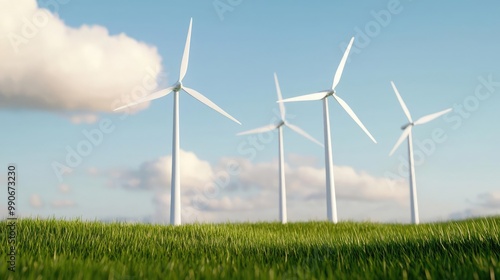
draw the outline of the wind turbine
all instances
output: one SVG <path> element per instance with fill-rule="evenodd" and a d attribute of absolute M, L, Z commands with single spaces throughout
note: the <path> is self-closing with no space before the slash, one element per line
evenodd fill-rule
<path fill-rule="evenodd" d="M 335 89 L 339 82 L 349 53 L 355 38 L 353 36 L 342 58 L 334 76 L 332 87 L 329 89 L 314 93 L 300 96 L 283 100 L 280 102 L 308 101 L 317 100 L 323 100 L 324 120 L 324 135 L 325 139 L 324 141 L 326 145 L 325 150 L 326 185 L 327 189 L 327 214 L 328 220 L 337 223 L 337 214 L 335 190 L 333 168 L 330 128 L 328 105 L 328 97 L 332 96 L 348 114 L 376 144 L 376 141 L 346 102 L 337 95 Z"/>
<path fill-rule="evenodd" d="M 254 129 L 239 133 L 236 135 L 242 135 L 263 133 L 277 129 L 279 137 L 279 190 L 280 188 L 279 197 L 279 208 L 280 210 L 279 215 L 280 219 L 283 224 L 287 223 L 286 198 L 285 171 L 284 160 L 283 137 L 282 126 L 287 126 L 288 127 L 297 133 L 314 142 L 321 146 L 323 146 L 320 142 L 315 139 L 299 127 L 292 124 L 285 120 L 286 113 L 285 108 L 283 103 L 279 103 L 280 113 L 281 120 L 276 124 L 272 124 Z M 282 96 L 276 73 L 274 73 L 275 82 L 278 99 L 280 101 L 282 100 Z"/>
<path fill-rule="evenodd" d="M 413 153 L 412 134 L 412 130 L 413 126 L 423 124 L 431 121 L 453 110 L 450 108 L 439 112 L 427 115 L 418 119 L 417 121 L 413 122 L 412 118 L 408 109 L 405 104 L 396 87 L 394 83 L 391 80 L 391 84 L 399 102 L 409 122 L 400 128 L 404 131 L 389 154 L 390 157 L 406 138 L 408 139 L 408 153 L 410 169 L 409 175 L 410 187 L 411 215 L 411 220 L 413 224 L 419 224 L 418 203 L 417 198 L 416 181 L 415 174 Z"/>
<path fill-rule="evenodd" d="M 191 17 L 187 38 L 181 63 L 179 80 L 173 85 L 167 88 L 151 94 L 140 100 L 115 109 L 114 111 L 119 110 L 168 95 L 171 91 L 174 93 L 173 129 L 172 154 L 171 190 L 171 199 L 170 222 L 173 225 L 181 225 L 181 204 L 180 181 L 180 167 L 179 124 L 179 92 L 182 90 L 204 104 L 235 122 L 241 125 L 241 123 L 203 95 L 197 91 L 187 87 L 182 84 L 182 81 L 186 74 L 188 66 L 192 25 L 192 19 Z"/>

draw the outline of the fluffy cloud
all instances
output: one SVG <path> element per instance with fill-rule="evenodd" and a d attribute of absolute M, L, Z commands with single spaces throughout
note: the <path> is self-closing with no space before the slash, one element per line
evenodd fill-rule
<path fill-rule="evenodd" d="M 66 199 L 62 200 L 55 200 L 51 202 L 51 206 L 54 208 L 65 208 L 72 207 L 76 206 L 76 203 L 74 201 Z"/>
<path fill-rule="evenodd" d="M 278 161 L 255 163 L 243 158 L 222 158 L 217 164 L 212 164 L 197 157 L 194 153 L 181 150 L 182 218 L 187 221 L 226 221 L 223 219 L 238 220 L 255 220 L 275 217 L 278 199 Z M 340 203 L 363 203 L 371 209 L 376 206 L 387 212 L 408 206 L 408 191 L 406 183 L 373 176 L 364 172 L 359 172 L 348 166 L 335 166 L 337 197 Z M 107 172 L 112 175 L 110 181 L 125 189 L 152 190 L 156 192 L 153 203 L 157 209 L 154 220 L 164 222 L 169 220 L 170 198 L 171 156 L 145 162 L 136 169 Z M 309 219 L 322 215 L 325 197 L 325 168 L 296 165 L 286 165 L 287 196 L 290 211 L 301 205 L 310 205 L 310 214 L 302 217 Z M 366 219 L 368 211 L 361 214 Z M 385 208 L 388 204 L 392 209 Z"/>
<path fill-rule="evenodd" d="M 496 209 L 500 210 L 500 191 L 494 191 L 492 192 L 479 194 L 477 198 L 478 198 L 479 205 L 486 208 Z"/>
<path fill-rule="evenodd" d="M 39 208 L 43 207 L 43 203 L 42 200 L 38 194 L 33 194 L 30 196 L 30 200 L 29 200 L 31 207 L 35 208 Z"/>
<path fill-rule="evenodd" d="M 35 0 L 18 0 L 14 1 L 0 0 L 0 106 L 11 108 L 27 108 L 49 110 L 83 112 L 89 111 L 110 112 L 113 108 L 145 95 L 157 87 L 156 81 L 161 70 L 161 60 L 156 48 L 135 40 L 124 34 L 110 35 L 105 27 L 84 25 L 77 28 L 70 27 L 47 9 L 39 8 Z M 89 122 L 93 119 L 88 115 L 84 117 L 74 117 L 73 122 Z M 134 108 L 138 110 L 145 108 L 148 103 Z"/>
<path fill-rule="evenodd" d="M 348 166 L 334 166 L 336 193 L 339 199 L 366 201 L 396 201 L 404 204 L 408 197 L 408 191 L 404 181 L 396 181 L 381 177 L 376 177 L 364 172 L 359 172 Z M 325 169 L 311 166 L 285 164 L 286 176 L 286 183 L 288 194 L 293 197 L 305 199 L 323 199 L 325 196 Z M 244 187 L 256 187 L 260 189 L 275 189 L 278 185 L 278 165 L 277 161 L 273 162 L 253 163 L 245 159 L 235 159 L 238 163 L 241 169 L 241 174 L 239 174 L 239 179 Z"/>
<path fill-rule="evenodd" d="M 69 185 L 65 184 L 60 184 L 59 187 L 59 191 L 63 193 L 67 193 L 70 192 L 71 189 Z"/>
<path fill-rule="evenodd" d="M 171 164 L 172 160 L 171 156 L 167 156 L 143 163 L 137 170 L 129 170 L 113 172 L 113 176 L 120 186 L 129 189 L 139 189 L 160 190 L 171 184 Z M 214 173 L 209 163 L 198 158 L 194 153 L 181 150 L 180 155 L 181 180 L 184 191 L 192 190 L 207 183 L 211 182 Z"/>
<path fill-rule="evenodd" d="M 83 124 L 81 123 L 88 124 L 92 124 L 98 121 L 98 115 L 96 114 L 77 114 L 75 115 L 71 115 L 69 118 L 72 123 L 77 124 Z"/>
<path fill-rule="evenodd" d="M 492 191 L 490 192 L 480 194 L 472 201 L 469 202 L 475 206 L 463 210 L 454 212 L 449 215 L 449 218 L 452 219 L 457 220 L 471 218 L 485 216 L 500 215 L 500 191 Z"/>

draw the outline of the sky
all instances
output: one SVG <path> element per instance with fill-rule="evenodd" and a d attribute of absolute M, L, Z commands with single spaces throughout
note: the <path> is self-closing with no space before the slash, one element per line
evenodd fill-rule
<path fill-rule="evenodd" d="M 7 166 L 15 163 L 17 170 L 17 212 L 23 217 L 169 223 L 173 95 L 138 105 L 129 111 L 113 112 L 114 108 L 171 85 L 177 81 L 190 18 L 193 22 L 189 67 L 184 84 L 199 91 L 242 123 L 238 125 L 184 93 L 180 97 L 181 177 L 183 223 L 278 221 L 278 138 L 276 133 L 247 136 L 235 136 L 239 132 L 277 122 L 279 117 L 273 73 L 277 73 L 284 99 L 329 88 L 350 37 L 356 37 L 336 93 L 348 103 L 378 142 L 374 144 L 333 99 L 329 99 L 332 145 L 339 220 L 410 223 L 410 211 L 406 141 L 390 158 L 389 153 L 399 137 L 406 118 L 390 85 L 394 81 L 414 119 L 452 107 L 451 113 L 413 130 L 418 198 L 421 223 L 500 214 L 500 191 L 498 167 L 500 133 L 495 123 L 500 117 L 500 19 L 496 13 L 500 7 L 498 1 L 425 1 L 421 0 L 347 1 L 271 1 L 220 0 L 208 1 L 142 1 L 24 0 L 0 0 L 0 122 L 3 132 L 0 142 L 1 180 L 7 182 Z M 284 140 L 289 221 L 326 220 L 324 149 L 285 127 Z M 322 105 L 320 101 L 286 103 L 287 120 L 324 143 Z M 7 217 L 7 192 L 1 191 L 0 217 Z"/>

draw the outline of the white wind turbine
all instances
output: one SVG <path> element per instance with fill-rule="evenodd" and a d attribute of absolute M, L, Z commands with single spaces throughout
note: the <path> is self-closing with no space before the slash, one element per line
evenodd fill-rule
<path fill-rule="evenodd" d="M 435 113 L 427 115 L 418 119 L 417 121 L 413 122 L 410 113 L 398 91 L 394 83 L 391 80 L 391 84 L 394 90 L 398 100 L 409 122 L 400 128 L 404 131 L 389 154 L 390 157 L 406 138 L 408 139 L 408 148 L 409 166 L 410 170 L 409 174 L 410 188 L 411 214 L 411 220 L 413 224 L 419 224 L 418 203 L 417 198 L 416 181 L 415 174 L 413 153 L 412 134 L 412 130 L 413 126 L 423 124 L 431 121 L 451 111 L 451 108 Z"/>
<path fill-rule="evenodd" d="M 151 94 L 140 100 L 115 109 L 115 111 L 139 104 L 140 103 L 153 100 L 167 95 L 172 91 L 174 94 L 173 131 L 172 152 L 171 192 L 171 200 L 170 223 L 174 225 L 181 225 L 181 204 L 180 181 L 180 157 L 179 134 L 179 92 L 182 90 L 209 107 L 223 115 L 239 124 L 242 124 L 203 95 L 195 90 L 187 87 L 182 84 L 182 81 L 186 74 L 188 66 L 192 25 L 192 18 L 191 18 L 187 37 L 183 55 L 180 68 L 180 74 L 178 82 L 167 88 Z"/>
<path fill-rule="evenodd" d="M 328 105 L 328 97 L 332 96 L 369 137 L 376 143 L 376 141 L 346 102 L 337 95 L 335 89 L 339 82 L 350 50 L 354 41 L 354 37 L 352 37 L 348 46 L 334 75 L 332 87 L 329 89 L 314 93 L 287 99 L 280 101 L 283 102 L 304 101 L 319 100 L 323 100 L 324 120 L 324 141 L 326 145 L 325 150 L 326 185 L 327 199 L 327 214 L 328 220 L 337 223 L 337 214 L 335 190 L 333 168 L 330 128 Z"/>
<path fill-rule="evenodd" d="M 323 146 L 320 142 L 315 139 L 299 127 L 292 124 L 285 120 L 286 113 L 284 104 L 279 102 L 280 114 L 281 120 L 276 124 L 272 124 L 258 128 L 236 134 L 239 135 L 256 134 L 271 131 L 278 128 L 279 142 L 279 208 L 279 212 L 280 220 L 283 224 L 287 223 L 286 198 L 285 171 L 284 160 L 283 138 L 282 127 L 287 126 L 288 127 L 297 133 L 314 142 L 321 146 Z M 280 101 L 282 100 L 282 96 L 276 73 L 274 75 L 278 100 Z"/>

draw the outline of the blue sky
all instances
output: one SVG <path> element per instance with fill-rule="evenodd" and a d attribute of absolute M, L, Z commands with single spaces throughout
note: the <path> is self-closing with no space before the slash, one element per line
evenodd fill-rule
<path fill-rule="evenodd" d="M 163 70 L 155 76 L 161 88 L 177 81 L 189 20 L 193 18 L 190 64 L 184 83 L 202 93 L 244 124 L 239 126 L 185 94 L 181 94 L 181 149 L 191 156 L 183 197 L 183 207 L 195 210 L 185 221 L 214 221 L 277 220 L 277 134 L 251 158 L 241 150 L 249 147 L 249 138 L 235 136 L 238 132 L 269 124 L 277 109 L 273 73 L 277 72 L 284 98 L 291 97 L 328 88 L 347 43 L 353 35 L 356 39 L 337 92 L 352 108 L 377 140 L 374 145 L 334 100 L 330 100 L 334 164 L 347 168 L 339 171 L 339 219 L 409 222 L 408 182 L 387 180 L 389 172 L 398 175 L 398 165 L 407 158 L 405 144 L 391 157 L 387 156 L 399 136 L 406 119 L 390 86 L 391 79 L 395 82 L 414 119 L 453 106 L 455 110 L 447 116 L 414 129 L 414 141 L 421 143 L 431 138 L 434 131 L 441 130 L 447 140 L 435 147 L 416 168 L 421 221 L 430 221 L 500 213 L 500 190 L 496 172 L 500 151 L 496 140 L 500 136 L 494 121 L 500 117 L 497 107 L 500 102 L 500 50 L 498 3 L 494 1 L 471 2 L 389 1 L 274 2 L 262 1 L 130 1 L 92 1 L 72 0 L 49 7 L 62 21 L 58 24 L 75 32 L 65 57 L 51 49 L 53 22 L 44 27 L 15 53 L 9 36 L 14 32 L 22 33 L 23 17 L 32 18 L 33 11 L 26 11 L 12 21 L 18 25 L 2 27 L 0 37 L 8 67 L 0 68 L 0 74 L 10 78 L 12 65 L 23 65 L 18 72 L 23 81 L 40 73 L 27 71 L 37 68 L 44 75 L 63 61 L 66 66 L 79 59 L 71 50 L 81 45 L 97 45 L 102 38 L 124 36 L 147 47 L 141 47 L 122 38 L 118 45 L 104 49 L 108 56 L 96 59 L 95 72 L 75 72 L 115 79 L 109 92 L 132 92 L 134 76 L 141 80 L 146 65 L 160 65 Z M 77 100 L 77 91 L 62 91 L 60 96 L 44 90 L 47 83 L 52 90 L 62 83 L 71 88 L 81 86 L 78 80 L 50 75 L 33 84 L 34 90 L 27 94 L 15 84 L 19 79 L 0 77 L 0 95 L 3 102 L 0 119 L 5 134 L 0 140 L 2 164 L 16 163 L 19 170 L 19 212 L 24 216 L 60 217 L 111 220 L 116 218 L 168 222 L 169 186 L 167 161 L 171 150 L 172 116 L 172 95 L 157 100 L 128 116 L 110 112 L 111 104 L 99 100 L 108 94 L 104 87 L 85 85 L 100 91 Z M 289 192 L 289 220 L 326 219 L 324 193 L 324 149 L 285 129 L 285 152 L 287 156 Z M 72 171 L 59 180 L 53 169 L 53 162 L 64 163 L 68 146 L 75 149 L 85 138 L 83 131 L 95 131 L 103 120 L 113 126 Z M 286 103 L 289 120 L 323 142 L 322 102 Z M 202 192 L 204 207 L 192 207 L 197 187 L 213 184 L 232 159 L 240 164 L 240 172 L 231 178 L 230 188 L 224 188 L 212 196 Z M 83 35 L 83 25 L 104 27 L 110 34 Z M 12 10 L 13 2 L 1 1 L 4 11 Z M 15 102 L 8 97 L 16 94 L 22 97 Z M 35 52 L 40 60 L 25 58 Z M 28 8 L 31 0 L 19 1 Z M 46 94 L 55 105 L 43 99 Z M 219 12 L 215 6 L 229 8 Z"/>

